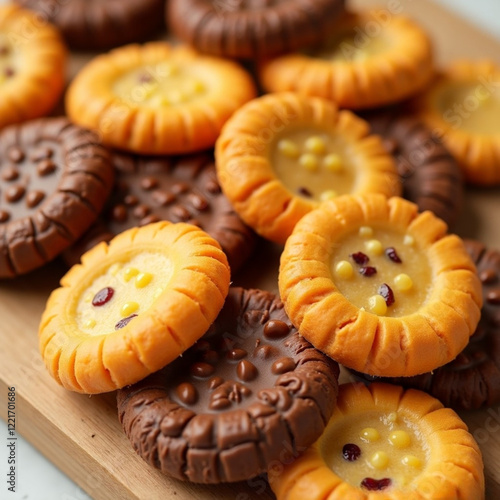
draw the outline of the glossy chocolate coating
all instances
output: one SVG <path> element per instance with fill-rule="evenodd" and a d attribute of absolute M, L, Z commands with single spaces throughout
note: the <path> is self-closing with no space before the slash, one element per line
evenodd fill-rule
<path fill-rule="evenodd" d="M 201 340 L 170 365 L 145 380 L 118 393 L 118 406 L 120 420 L 136 451 L 147 461 L 165 473 L 179 479 L 202 483 L 234 482 L 247 479 L 266 471 L 269 464 L 275 460 L 282 460 L 285 453 L 299 455 L 320 436 L 334 409 L 338 388 L 338 365 L 303 339 L 289 321 L 278 298 L 269 292 L 232 288 L 222 311 L 210 330 Z"/>

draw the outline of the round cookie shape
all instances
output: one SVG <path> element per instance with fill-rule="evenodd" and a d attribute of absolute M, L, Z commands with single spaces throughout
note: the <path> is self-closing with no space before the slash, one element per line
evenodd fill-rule
<path fill-rule="evenodd" d="M 325 100 L 291 93 L 269 94 L 252 101 L 237 111 L 224 127 L 216 146 L 216 167 L 222 189 L 244 221 L 259 234 L 278 243 L 284 243 L 298 221 L 324 201 L 346 193 L 378 192 L 388 196 L 399 195 L 401 188 L 399 179 L 393 158 L 386 152 L 380 138 L 370 134 L 368 124 L 348 111 L 339 111 L 335 104 Z"/>
<path fill-rule="evenodd" d="M 186 46 L 172 46 L 164 42 L 152 42 L 144 45 L 128 45 L 97 57 L 81 70 L 68 89 L 66 104 L 68 115 L 77 123 L 100 132 L 104 143 L 122 150 L 146 154 L 182 154 L 199 151 L 213 147 L 223 125 L 233 112 L 256 95 L 255 87 L 250 75 L 234 62 L 201 55 Z"/>
<path fill-rule="evenodd" d="M 365 109 L 388 105 L 410 97 L 424 88 L 433 76 L 433 60 L 431 44 L 427 34 L 417 25 L 406 17 L 393 15 L 384 10 L 355 13 L 347 13 L 339 19 L 331 34 L 321 46 L 299 53 L 287 54 L 263 61 L 259 68 L 259 79 L 264 89 L 269 92 L 291 91 L 332 100 L 342 108 L 355 109 Z"/>
<path fill-rule="evenodd" d="M 38 14 L 39 18 L 54 24 L 61 32 L 70 47 L 74 49 L 91 50 L 107 49 L 128 43 L 141 41 L 149 37 L 163 26 L 164 8 L 164 0 L 143 0 L 139 2 L 135 0 L 90 0 L 14 0 L 18 5 L 33 10 Z"/>
<path fill-rule="evenodd" d="M 11 5 L 0 5 L 0 93 L 2 97 L 0 101 L 0 129 L 7 125 L 21 122 L 46 115 L 53 109 L 63 92 L 65 81 L 66 49 L 59 33 L 53 26 L 43 21 L 31 11 Z"/>
<path fill-rule="evenodd" d="M 492 62 L 485 61 L 477 62 L 463 60 L 456 62 L 441 72 L 427 90 L 417 98 L 414 104 L 415 111 L 429 126 L 442 136 L 442 140 L 462 168 L 466 181 L 472 184 L 485 186 L 498 185 L 500 181 L 500 150 L 498 146 L 500 139 L 500 126 L 497 121 L 500 110 L 500 90 L 490 83 L 500 80 L 500 67 Z"/>
<path fill-rule="evenodd" d="M 42 316 L 39 331 L 40 351 L 47 368 L 56 381 L 69 390 L 90 394 L 108 392 L 136 382 L 163 367 L 181 354 L 206 332 L 223 305 L 229 286 L 230 275 L 226 257 L 215 240 L 195 226 L 183 223 L 175 224 L 165 221 L 126 231 L 117 236 L 108 245 L 104 241 L 82 256 L 82 264 L 73 266 L 61 281 L 61 287 L 52 292 Z"/>
<path fill-rule="evenodd" d="M 463 203 L 464 193 L 463 177 L 460 167 L 443 144 L 422 121 L 411 115 L 405 115 L 395 109 L 389 109 L 361 113 L 361 117 L 370 123 L 372 132 L 382 136 L 386 150 L 394 156 L 403 188 L 403 197 L 417 204 L 420 211 L 430 210 L 450 226 L 454 225 L 458 218 Z"/>
<path fill-rule="evenodd" d="M 234 482 L 248 479 L 266 471 L 271 462 L 283 459 L 283 452 L 296 456 L 320 436 L 333 411 L 337 395 L 339 368 L 335 362 L 315 349 L 297 333 L 287 318 L 280 300 L 269 292 L 252 289 L 231 288 L 222 311 L 206 335 L 181 357 L 159 372 L 135 385 L 118 391 L 118 410 L 121 423 L 138 454 L 166 474 L 182 480 L 200 483 Z"/>
<path fill-rule="evenodd" d="M 288 240 L 281 258 L 279 281 L 280 294 L 290 318 L 301 334 L 315 346 L 345 366 L 369 375 L 406 377 L 431 371 L 454 359 L 464 348 L 478 324 L 482 302 L 481 286 L 475 267 L 459 237 L 446 234 L 446 224 L 429 212 L 419 214 L 417 205 L 396 197 L 388 199 L 381 195 L 369 194 L 361 196 L 344 196 L 323 204 L 301 220 Z"/>
<path fill-rule="evenodd" d="M 7 127 L 0 132 L 0 278 L 13 277 L 30 272 L 53 259 L 78 239 L 88 228 L 98 216 L 113 185 L 114 172 L 109 153 L 100 143 L 95 134 L 72 124 L 65 118 L 45 118 Z"/>
<path fill-rule="evenodd" d="M 115 235 L 130 228 L 164 220 L 174 222 L 186 222 L 198 226 L 219 242 L 228 259 L 233 275 L 252 254 L 256 241 L 255 234 L 243 223 L 220 188 L 216 175 L 213 155 L 209 153 L 177 157 L 149 157 L 113 152 L 113 161 L 116 173 L 115 187 L 98 228 L 92 228 L 65 256 L 67 261 L 72 264 L 79 260 L 82 253 L 101 241 L 108 241 Z"/>
<path fill-rule="evenodd" d="M 466 425 L 453 410 L 446 408 L 437 400 L 422 392 L 381 383 L 374 383 L 367 387 L 362 384 L 345 384 L 340 386 L 336 409 L 325 431 L 315 444 L 279 474 L 268 471 L 269 482 L 278 500 L 325 499 L 331 500 L 350 499 L 362 500 L 377 499 L 405 499 L 418 500 L 444 498 L 454 500 L 465 498 L 484 499 L 484 480 L 483 463 L 479 447 L 469 432 Z"/>
<path fill-rule="evenodd" d="M 343 10 L 344 0 L 267 0 L 169 0 L 167 10 L 167 21 L 171 29 L 179 38 L 192 45 L 202 52 L 219 56 L 238 58 L 257 58 L 300 49 L 318 42 L 326 36 Z"/>
<path fill-rule="evenodd" d="M 437 398 L 447 406 L 457 409 L 463 409 L 470 410 L 493 405 L 500 401 L 500 254 L 499 250 L 487 249 L 483 243 L 472 240 L 465 240 L 465 247 L 477 267 L 477 271 L 483 287 L 483 295 L 485 299 L 478 326 L 464 350 L 451 362 L 429 373 L 407 378 L 383 379 L 382 381 L 422 390 Z"/>

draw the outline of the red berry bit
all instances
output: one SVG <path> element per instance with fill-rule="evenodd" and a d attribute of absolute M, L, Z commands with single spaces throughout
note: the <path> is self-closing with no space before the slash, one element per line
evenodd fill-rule
<path fill-rule="evenodd" d="M 385 250 L 385 252 L 386 256 L 392 261 L 396 263 L 402 263 L 402 261 L 394 247 L 390 247 Z"/>
<path fill-rule="evenodd" d="M 361 453 L 361 449 L 355 444 L 350 443 L 345 445 L 344 446 L 342 452 L 343 458 L 348 461 L 353 462 L 351 461 L 355 461 L 360 457 Z"/>
<path fill-rule="evenodd" d="M 361 252 L 357 252 L 350 255 L 350 256 L 354 261 L 356 264 L 361 265 L 366 265 L 369 261 L 369 257 L 365 254 Z"/>
<path fill-rule="evenodd" d="M 133 314 L 119 321 L 115 326 L 115 330 L 118 330 L 125 327 L 133 318 L 137 317 L 137 314 Z"/>
<path fill-rule="evenodd" d="M 367 277 L 370 277 L 376 274 L 377 272 L 376 268 L 370 266 L 360 267 L 359 272 L 360 274 Z"/>
<path fill-rule="evenodd" d="M 378 294 L 382 296 L 385 300 L 387 306 L 392 306 L 390 305 L 394 304 L 395 300 L 394 294 L 390 286 L 385 283 L 384 283 L 379 287 L 378 292 Z"/>
<path fill-rule="evenodd" d="M 392 483 L 391 478 L 384 478 L 379 480 L 371 478 L 364 478 L 361 483 L 361 487 L 366 489 L 370 491 L 378 491 L 383 490 L 389 487 Z"/>
<path fill-rule="evenodd" d="M 92 301 L 92 305 L 96 307 L 99 307 L 104 305 L 109 302 L 112 298 L 114 294 L 114 289 L 110 287 L 107 287 L 97 292 Z"/>
<path fill-rule="evenodd" d="M 313 196 L 313 195 L 310 190 L 305 187 L 301 187 L 298 189 L 298 193 L 301 195 L 305 197 L 312 198 Z"/>

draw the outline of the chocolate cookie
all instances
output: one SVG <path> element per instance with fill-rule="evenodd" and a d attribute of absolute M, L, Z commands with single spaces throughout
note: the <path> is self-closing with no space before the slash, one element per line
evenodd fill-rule
<path fill-rule="evenodd" d="M 483 287 L 484 303 L 479 324 L 468 345 L 454 360 L 430 373 L 408 378 L 382 379 L 385 381 L 423 390 L 437 398 L 446 406 L 458 409 L 476 409 L 494 404 L 500 401 L 500 251 L 487 249 L 481 242 L 470 240 L 465 240 L 466 249 L 476 265 Z M 365 374 L 360 376 L 366 378 Z"/>
<path fill-rule="evenodd" d="M 124 154 L 115 152 L 113 158 L 116 174 L 115 188 L 102 220 L 94 227 L 71 249 L 64 256 L 69 265 L 78 262 L 82 254 L 100 241 L 108 241 L 115 235 L 129 228 L 163 220 L 174 222 L 187 222 L 199 226 L 220 243 L 229 260 L 233 272 L 237 271 L 251 254 L 255 244 L 255 235 L 240 219 L 220 189 L 215 171 L 213 156 L 207 153 L 181 157 L 147 157 Z"/>
<path fill-rule="evenodd" d="M 222 310 L 208 333 L 181 357 L 162 370 L 135 385 L 118 392 L 119 418 L 136 451 L 148 462 L 165 473 L 179 479 L 202 483 L 232 482 L 247 479 L 266 471 L 271 462 L 282 459 L 285 453 L 300 454 L 320 436 L 334 409 L 338 388 L 338 365 L 303 339 L 289 321 L 278 298 L 269 292 L 232 288 Z"/>
<path fill-rule="evenodd" d="M 92 50 L 105 49 L 128 43 L 141 41 L 149 37 L 163 26 L 164 10 L 164 0 L 158 0 L 98 0 L 68 0 L 61 2 L 61 0 L 14 0 L 17 4 L 35 11 L 45 20 L 55 24 L 61 31 L 69 45 L 75 49 Z"/>
<path fill-rule="evenodd" d="M 64 117 L 37 120 L 7 127 L 0 132 L 0 278 L 11 277 L 26 273 L 53 259 L 81 236 L 95 219 L 102 208 L 111 189 L 113 181 L 113 168 L 108 151 L 101 146 L 95 134 L 72 124 Z"/>
<path fill-rule="evenodd" d="M 373 132 L 382 136 L 387 150 L 395 157 L 403 188 L 403 196 L 418 205 L 421 211 L 430 210 L 452 227 L 456 221 L 462 205 L 464 191 L 462 174 L 459 166 L 443 144 L 435 137 L 430 129 L 420 121 L 415 118 L 402 115 L 395 110 L 385 110 L 363 113 L 361 116 L 370 123 Z"/>
<path fill-rule="evenodd" d="M 299 49 L 316 43 L 325 37 L 343 9 L 344 0 L 268 0 L 170 0 L 167 9 L 167 22 L 172 30 L 178 37 L 194 46 L 202 52 L 221 56 L 241 58 L 252 58 L 273 55 Z"/>

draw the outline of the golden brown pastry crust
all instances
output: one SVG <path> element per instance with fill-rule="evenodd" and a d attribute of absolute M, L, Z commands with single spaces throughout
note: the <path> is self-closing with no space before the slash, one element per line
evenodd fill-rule
<path fill-rule="evenodd" d="M 379 376 L 410 376 L 430 371 L 452 360 L 464 348 L 478 323 L 482 304 L 482 289 L 475 267 L 467 252 L 461 239 L 454 235 L 446 235 L 447 225 L 430 212 L 418 214 L 416 205 L 397 197 L 386 199 L 383 195 L 370 194 L 361 196 L 343 196 L 322 205 L 299 222 L 287 242 L 281 258 L 279 288 L 288 315 L 301 334 L 315 346 L 340 363 L 363 373 Z M 418 249 L 427 255 L 433 277 L 432 288 L 426 301 L 415 313 L 400 317 L 378 316 L 355 306 L 342 295 L 336 286 L 330 264 L 336 242 L 346 233 L 359 227 L 373 224 L 406 232 L 413 237 Z"/>

